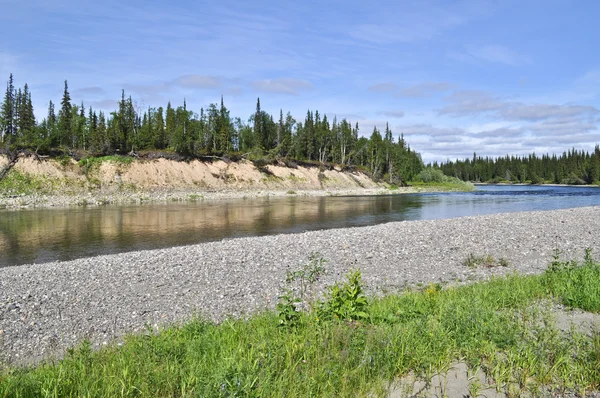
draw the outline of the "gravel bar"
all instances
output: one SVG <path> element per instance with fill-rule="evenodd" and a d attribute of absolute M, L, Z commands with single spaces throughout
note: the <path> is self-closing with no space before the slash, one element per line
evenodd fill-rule
<path fill-rule="evenodd" d="M 145 331 L 149 327 L 158 328 L 200 315 L 217 321 L 226 316 L 241 316 L 266 307 L 273 307 L 285 283 L 286 271 L 298 269 L 313 251 L 320 252 L 327 261 L 327 275 L 319 281 L 319 289 L 339 281 L 352 268 L 361 269 L 366 286 L 374 294 L 396 291 L 419 283 L 472 281 L 510 272 L 539 273 L 547 268 L 555 249 L 561 249 L 564 259 L 582 259 L 585 248 L 592 248 L 595 254 L 600 252 L 600 206 L 554 211 L 511 213 L 428 221 L 396 222 L 366 227 L 316 231 L 294 234 L 233 239 L 188 246 L 101 256 L 70 261 L 0 268 L 0 364 L 26 364 L 63 356 L 66 349 L 85 339 L 99 346 L 118 340 L 124 333 Z M 463 264 L 469 254 L 490 256 L 508 259 L 509 267 L 470 268 Z"/>

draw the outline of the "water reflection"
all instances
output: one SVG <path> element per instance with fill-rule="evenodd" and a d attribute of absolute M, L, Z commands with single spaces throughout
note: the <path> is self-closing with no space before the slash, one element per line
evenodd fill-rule
<path fill-rule="evenodd" d="M 389 197 L 351 197 L 291 198 L 224 201 L 186 204 L 174 203 L 170 204 L 135 206 L 110 206 L 94 208 L 50 209 L 0 213 L 0 262 L 2 266 L 70 259 L 108 253 L 183 245 L 234 237 L 299 232 L 309 230 L 367 225 L 380 222 L 394 214 L 394 219 L 404 220 L 403 212 L 422 205 L 416 196 Z"/>
<path fill-rule="evenodd" d="M 486 186 L 473 193 L 457 193 L 406 195 L 305 198 L 301 197 L 273 198 L 134 206 L 111 206 L 92 208 L 50 209 L 0 212 L 0 267 L 21 264 L 65 260 L 101 254 L 184 245 L 235 237 L 299 232 L 309 230 L 371 225 L 392 221 L 444 218 L 515 211 L 542 210 L 583 206 L 600 205 L 600 189 L 594 188 Z"/>

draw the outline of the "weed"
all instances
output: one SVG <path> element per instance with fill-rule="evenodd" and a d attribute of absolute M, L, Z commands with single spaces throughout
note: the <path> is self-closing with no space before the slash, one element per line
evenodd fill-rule
<path fill-rule="evenodd" d="M 488 268 L 490 268 L 498 266 L 503 267 L 507 267 L 510 265 L 509 261 L 505 258 L 501 258 L 497 260 L 492 256 L 488 254 L 486 255 L 476 255 L 470 252 L 467 258 L 463 261 L 463 265 L 464 265 L 470 268 L 477 268 L 481 266 Z"/>
<path fill-rule="evenodd" d="M 327 261 L 319 252 L 314 252 L 309 255 L 309 261 L 298 270 L 292 272 L 288 271 L 286 275 L 286 282 L 289 286 L 295 283 L 298 283 L 298 294 L 295 296 L 293 288 L 288 288 L 280 298 L 276 308 L 279 320 L 279 325 L 287 327 L 296 326 L 300 319 L 300 308 L 302 304 L 306 304 L 306 295 L 309 289 L 325 272 L 325 265 Z"/>
<path fill-rule="evenodd" d="M 292 190 L 288 190 L 287 193 L 289 195 L 296 195 L 297 193 L 296 191 Z"/>
<path fill-rule="evenodd" d="M 203 195 L 197 194 L 192 194 L 188 195 L 188 200 L 194 202 L 198 202 L 196 201 L 201 200 L 205 197 Z"/>
<path fill-rule="evenodd" d="M 584 262 L 586 265 L 590 265 L 593 264 L 594 261 L 592 255 L 592 249 L 588 247 L 589 248 L 585 248 L 584 257 Z"/>
<path fill-rule="evenodd" d="M 568 306 L 582 309 L 586 311 L 600 312 L 600 296 L 599 292 L 600 280 L 600 264 L 594 262 L 591 258 L 591 250 L 585 249 L 585 262 L 581 266 L 574 260 L 561 262 L 557 257 L 560 253 L 556 252 L 553 260 L 547 271 L 543 276 L 543 283 L 552 294 L 560 298 L 563 303 Z"/>
<path fill-rule="evenodd" d="M 367 308 L 368 304 L 368 300 L 364 294 L 361 282 L 361 274 L 359 270 L 353 270 L 347 276 L 347 282 L 341 285 L 338 283 L 329 288 L 328 294 L 325 299 L 319 303 L 318 310 L 318 318 L 323 319 L 352 320 L 362 320 L 368 318 Z"/>

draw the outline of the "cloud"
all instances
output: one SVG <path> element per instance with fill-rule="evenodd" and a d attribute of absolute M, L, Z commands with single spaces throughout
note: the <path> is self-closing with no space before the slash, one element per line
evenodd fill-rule
<path fill-rule="evenodd" d="M 498 45 L 487 45 L 482 47 L 469 49 L 468 53 L 475 58 L 492 63 L 499 63 L 511 66 L 519 66 L 532 63 L 531 57 L 527 56 L 521 55 L 510 49 L 504 46 Z"/>
<path fill-rule="evenodd" d="M 411 97 L 428 97 L 435 94 L 439 92 L 447 91 L 453 87 L 451 84 L 444 82 L 429 82 L 418 84 L 404 88 L 400 92 L 400 96 Z"/>
<path fill-rule="evenodd" d="M 446 98 L 447 105 L 438 110 L 438 114 L 454 117 L 480 116 L 482 115 L 506 121 L 521 122 L 529 122 L 552 121 L 552 124 L 584 123 L 589 124 L 595 124 L 594 119 L 600 115 L 600 111 L 597 107 L 567 104 L 525 104 L 521 102 L 504 100 L 481 91 L 457 91 Z"/>
<path fill-rule="evenodd" d="M 346 34 L 355 39 L 380 45 L 385 45 L 397 43 L 407 43 L 432 39 L 445 31 L 452 29 L 465 23 L 469 18 L 468 13 L 461 10 L 453 10 L 448 7 L 443 8 L 429 5 L 423 2 L 419 2 L 419 6 L 414 9 L 404 6 L 392 11 L 388 6 L 384 14 L 369 17 L 378 21 L 359 24 L 352 29 Z"/>
<path fill-rule="evenodd" d="M 110 112 L 114 111 L 118 109 L 119 103 L 120 100 L 108 99 L 102 99 L 104 100 L 93 101 L 89 101 L 86 105 L 90 106 L 94 109 L 102 110 Z"/>
<path fill-rule="evenodd" d="M 488 93 L 482 91 L 468 90 L 463 91 L 457 91 L 453 93 L 446 98 L 447 105 L 437 111 L 439 115 L 447 115 L 455 117 L 470 116 L 490 112 L 496 112 L 506 107 L 506 103 L 499 98 L 495 97 Z"/>
<path fill-rule="evenodd" d="M 520 128 L 500 127 L 502 128 L 498 128 L 490 130 L 482 130 L 470 133 L 469 136 L 475 138 L 485 139 L 486 138 L 490 138 L 511 139 L 516 138 L 521 139 L 525 132 L 524 129 Z"/>
<path fill-rule="evenodd" d="M 105 90 L 102 88 L 98 86 L 92 86 L 88 87 L 84 87 L 76 89 L 72 91 L 72 95 L 75 96 L 98 95 L 102 95 L 105 94 Z"/>
<path fill-rule="evenodd" d="M 433 137 L 446 136 L 457 136 L 466 135 L 466 133 L 463 129 L 450 127 L 436 127 L 429 124 L 413 124 L 411 125 L 398 125 L 394 128 L 398 131 L 406 135 L 425 135 Z"/>
<path fill-rule="evenodd" d="M 132 91 L 138 94 L 138 95 L 151 97 L 160 95 L 169 90 L 169 84 L 165 82 L 159 82 L 161 83 L 149 84 L 125 84 L 124 87 L 125 91 Z"/>
<path fill-rule="evenodd" d="M 507 120 L 524 120 L 531 121 L 544 120 L 552 118 L 564 118 L 593 116 L 600 114 L 600 110 L 594 107 L 590 106 L 564 105 L 541 104 L 527 105 L 519 103 L 507 103 L 505 108 L 501 110 L 501 116 Z"/>
<path fill-rule="evenodd" d="M 392 111 L 382 111 L 377 113 L 380 115 L 381 115 L 393 118 L 400 118 L 404 117 L 405 113 L 404 111 L 399 111 L 401 110 L 396 111 L 390 110 Z"/>
<path fill-rule="evenodd" d="M 258 80 L 251 83 L 251 86 L 255 89 L 261 91 L 284 94 L 297 95 L 302 91 L 309 90 L 313 87 L 311 83 L 305 80 L 290 78 L 278 78 L 276 79 L 270 79 Z"/>
<path fill-rule="evenodd" d="M 181 76 L 174 80 L 173 84 L 184 88 L 207 89 L 211 89 L 218 88 L 222 87 L 223 83 L 222 79 L 218 77 L 212 76 L 208 76 L 196 74 L 187 74 L 182 76 Z"/>
<path fill-rule="evenodd" d="M 397 91 L 401 88 L 400 87 L 394 83 L 388 82 L 383 82 L 385 83 L 380 83 L 373 85 L 368 88 L 369 91 L 374 92 L 392 92 Z"/>

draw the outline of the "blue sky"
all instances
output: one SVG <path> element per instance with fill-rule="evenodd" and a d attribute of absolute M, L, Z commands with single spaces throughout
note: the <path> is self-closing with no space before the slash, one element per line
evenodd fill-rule
<path fill-rule="evenodd" d="M 142 110 L 149 106 L 182 105 L 184 97 L 194 111 L 220 100 L 221 94 L 232 115 L 247 119 L 255 110 L 256 98 L 260 96 L 262 109 L 277 116 L 280 108 L 302 121 L 308 108 L 359 123 L 362 135 L 370 135 L 374 125 L 383 129 L 387 120 L 395 136 L 403 132 L 410 145 L 422 154 L 425 161 L 470 157 L 474 151 L 483 156 L 536 153 L 560 153 L 572 147 L 591 151 L 600 140 L 600 25 L 600 1 L 521 0 L 429 1 L 234 1 L 209 2 L 183 0 L 171 3 L 154 1 L 78 1 L 0 0 L 0 78 L 5 82 L 12 71 L 17 86 L 29 83 L 38 117 L 45 117 L 48 101 L 60 102 L 64 79 L 68 80 L 72 101 L 108 111 L 114 110 L 123 88 Z"/>

